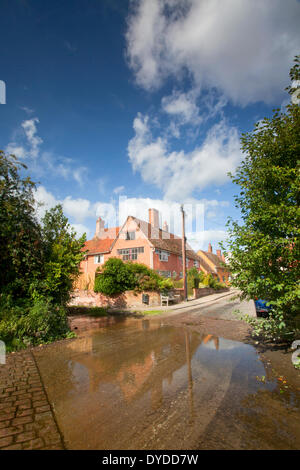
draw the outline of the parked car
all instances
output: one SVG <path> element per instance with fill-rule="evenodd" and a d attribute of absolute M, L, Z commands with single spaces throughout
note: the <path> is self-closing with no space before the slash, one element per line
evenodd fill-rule
<path fill-rule="evenodd" d="M 267 305 L 268 301 L 268 300 L 259 299 L 255 299 L 255 305 L 257 317 L 264 317 L 264 318 L 268 317 L 269 314 L 272 308 L 271 305 Z"/>

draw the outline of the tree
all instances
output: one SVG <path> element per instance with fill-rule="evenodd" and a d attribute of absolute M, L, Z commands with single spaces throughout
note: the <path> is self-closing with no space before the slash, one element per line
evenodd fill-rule
<path fill-rule="evenodd" d="M 84 255 L 82 250 L 86 239 L 85 234 L 77 240 L 76 233 L 71 227 L 63 213 L 62 205 L 58 205 L 46 212 L 42 222 L 42 227 L 41 231 L 44 256 L 44 260 L 42 272 L 42 283 L 40 279 L 36 285 L 36 290 L 46 296 L 52 299 L 55 304 L 64 304 L 68 301 L 72 287 L 74 281 L 79 274 L 79 265 Z"/>
<path fill-rule="evenodd" d="M 5 291 L 8 294 L 12 294 L 20 298 L 28 292 L 29 285 L 35 273 L 41 269 L 43 262 L 43 255 L 41 241 L 41 232 L 35 212 L 35 203 L 33 191 L 35 187 L 35 183 L 28 177 L 24 178 L 20 177 L 20 170 L 27 167 L 18 161 L 14 156 L 8 156 L 2 151 L 0 151 L 0 245 L 1 249 L 0 264 L 0 293 Z"/>
<path fill-rule="evenodd" d="M 246 156 L 234 175 L 230 175 L 234 183 L 240 186 L 240 193 L 235 197 L 236 207 L 241 209 L 242 224 L 230 219 L 228 223 L 229 231 L 229 239 L 226 251 L 229 261 L 229 269 L 233 275 L 232 284 L 241 290 L 243 298 L 252 299 L 256 297 L 269 300 L 273 308 L 271 316 L 263 325 L 264 329 L 270 331 L 272 336 L 292 335 L 296 327 L 296 319 L 300 309 L 299 301 L 300 255 L 300 211 L 299 207 L 300 197 L 300 107 L 292 101 L 283 112 L 276 108 L 271 119 L 266 118 L 256 124 L 253 131 L 242 135 L 242 151 Z M 299 57 L 295 58 L 295 65 L 290 72 L 292 84 L 288 89 L 290 94 L 295 93 L 294 82 L 300 79 Z"/>
<path fill-rule="evenodd" d="M 35 183 L 28 177 L 23 178 L 20 171 L 27 168 L 12 155 L 8 156 L 0 150 L 0 245 L 1 249 L 0 264 L 0 340 L 5 341 L 8 351 L 65 337 L 70 334 L 68 326 L 65 307 L 72 289 L 73 281 L 79 273 L 79 264 L 85 254 L 82 250 L 85 240 L 85 236 L 77 239 L 62 211 L 62 206 L 57 206 L 46 213 L 41 225 L 36 215 L 36 202 L 34 196 Z"/>

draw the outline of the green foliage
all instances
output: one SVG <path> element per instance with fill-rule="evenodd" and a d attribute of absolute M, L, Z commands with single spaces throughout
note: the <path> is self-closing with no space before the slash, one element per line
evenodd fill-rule
<path fill-rule="evenodd" d="M 106 295 L 112 295 L 121 293 L 127 290 L 146 291 L 157 290 L 166 291 L 174 287 L 171 279 L 166 279 L 160 276 L 153 270 L 149 268 L 144 264 L 129 262 L 124 263 L 120 258 L 109 258 L 104 265 L 95 279 L 94 290 L 96 292 L 100 292 Z"/>
<path fill-rule="evenodd" d="M 297 314 L 300 310 L 299 280 L 300 276 L 300 158 L 300 107 L 292 103 L 288 105 L 285 113 L 275 109 L 271 119 L 266 118 L 255 126 L 253 131 L 242 136 L 242 150 L 246 157 L 231 180 L 240 187 L 240 193 L 235 197 L 236 207 L 241 209 L 242 224 L 232 220 L 228 222 L 230 239 L 226 251 L 231 253 L 229 260 L 229 270 L 233 273 L 232 285 L 240 289 L 243 298 L 252 299 L 256 297 L 269 300 L 273 308 L 272 317 L 257 323 L 257 331 L 264 334 L 273 333 L 273 337 L 281 337 L 295 334 L 297 328 L 295 322 Z M 290 74 L 292 81 L 300 78 L 299 56 Z M 289 92 L 295 91 L 290 87 Z"/>
<path fill-rule="evenodd" d="M 118 258 L 109 258 L 105 263 L 102 269 L 102 272 L 96 276 L 95 280 L 94 289 L 95 292 L 100 292 L 106 295 L 112 295 L 121 293 L 127 290 L 131 290 L 136 286 L 136 282 L 134 274 L 130 269 L 127 264 Z"/>
<path fill-rule="evenodd" d="M 45 295 L 51 297 L 55 304 L 65 304 L 69 300 L 69 296 L 72 289 L 72 285 L 74 281 L 79 274 L 79 265 L 83 257 L 82 249 L 85 242 L 85 235 L 77 240 L 75 231 L 71 229 L 67 218 L 64 216 L 61 204 L 47 211 L 42 221 L 42 237 L 44 253 L 43 281 L 34 286 L 35 292 L 41 292 Z"/>
<path fill-rule="evenodd" d="M 174 286 L 173 280 L 168 278 L 167 279 L 163 278 L 162 278 L 158 280 L 158 289 L 163 292 L 167 292 L 173 288 Z"/>
<path fill-rule="evenodd" d="M 7 156 L 0 150 L 0 244 L 1 248 L 0 269 L 0 339 L 4 340 L 11 349 L 18 348 L 50 341 L 70 334 L 66 319 L 65 307 L 74 280 L 79 273 L 79 264 L 84 255 L 82 248 L 84 244 L 85 238 L 76 239 L 76 233 L 72 231 L 67 219 L 63 214 L 61 206 L 57 206 L 46 213 L 41 224 L 38 220 L 36 214 L 36 204 L 34 196 L 35 185 L 29 177 L 23 178 L 21 172 L 26 170 L 26 166 L 17 161 L 13 155 Z"/>
<path fill-rule="evenodd" d="M 29 177 L 23 179 L 20 175 L 20 169 L 26 169 L 26 166 L 17 161 L 15 157 L 5 155 L 3 151 L 0 151 L 0 245 L 1 249 L 0 264 L 0 293 L 14 294 L 15 298 L 25 296 L 32 280 L 40 270 L 43 264 L 43 253 L 41 241 L 41 229 L 36 217 L 34 194 L 35 185 Z"/>
<path fill-rule="evenodd" d="M 180 280 L 175 280 L 174 279 L 173 284 L 175 288 L 183 288 L 183 279 L 178 279 Z"/>
<path fill-rule="evenodd" d="M 13 305 L 8 302 L 4 305 L 1 301 L 0 328 L 0 337 L 5 343 L 8 351 L 19 349 L 26 347 L 50 342 L 61 338 L 68 337 L 69 331 L 65 309 L 61 306 L 54 306 L 46 299 L 39 299 L 32 302 L 20 302 L 19 305 Z"/>
<path fill-rule="evenodd" d="M 188 284 L 190 284 L 192 288 L 198 288 L 201 281 L 202 282 L 204 278 L 204 274 L 195 267 L 191 267 L 187 272 L 187 276 Z"/>

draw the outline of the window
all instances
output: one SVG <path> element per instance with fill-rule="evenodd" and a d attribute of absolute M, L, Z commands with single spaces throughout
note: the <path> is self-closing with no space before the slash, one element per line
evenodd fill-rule
<path fill-rule="evenodd" d="M 126 240 L 135 240 L 135 232 L 133 231 L 129 231 L 131 232 L 127 232 L 126 235 Z"/>
<path fill-rule="evenodd" d="M 199 261 L 195 260 L 194 261 L 194 266 L 198 268 L 199 268 Z"/>
<path fill-rule="evenodd" d="M 171 271 L 158 271 L 158 274 L 163 277 L 167 278 L 171 278 L 172 276 L 172 275 Z"/>
<path fill-rule="evenodd" d="M 159 254 L 159 260 L 162 261 L 168 261 L 169 253 L 165 251 L 158 249 L 156 249 L 155 252 L 157 254 Z"/>
<path fill-rule="evenodd" d="M 100 255 L 95 255 L 94 258 L 94 264 L 102 264 L 104 261 L 104 255 L 102 254 L 98 254 Z"/>
<path fill-rule="evenodd" d="M 124 261 L 131 260 L 137 260 L 138 258 L 138 254 L 140 253 L 144 253 L 144 247 L 137 247 L 133 248 L 121 249 L 118 250 L 118 254 L 122 256 L 122 258 Z"/>
<path fill-rule="evenodd" d="M 180 263 L 182 264 L 182 258 L 183 260 L 182 256 L 179 256 Z M 188 265 L 189 260 L 190 259 L 186 258 L 186 265 Z"/>

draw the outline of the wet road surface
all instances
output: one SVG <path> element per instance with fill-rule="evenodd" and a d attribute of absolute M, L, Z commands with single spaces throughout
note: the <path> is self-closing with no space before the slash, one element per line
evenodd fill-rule
<path fill-rule="evenodd" d="M 85 332 L 73 341 L 57 343 L 35 352 L 35 357 L 67 449 L 74 449 L 300 449 L 300 392 L 289 390 L 281 392 L 277 381 L 267 373 L 257 351 L 253 346 L 191 329 L 166 324 L 163 319 L 143 319 L 121 318 L 109 324 L 101 318 L 101 326 Z"/>

